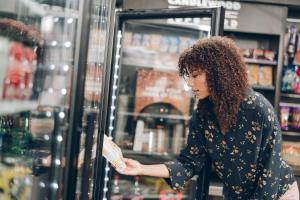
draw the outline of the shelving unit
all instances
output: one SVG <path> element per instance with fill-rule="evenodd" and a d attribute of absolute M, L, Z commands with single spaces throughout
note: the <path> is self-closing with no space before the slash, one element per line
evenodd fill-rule
<path fill-rule="evenodd" d="M 266 65 L 270 65 L 277 66 L 278 64 L 278 62 L 276 61 L 271 61 L 267 60 L 257 59 L 244 58 L 244 60 L 246 63 L 257 64 Z"/>
<path fill-rule="evenodd" d="M 268 60 L 251 58 L 244 58 L 245 63 L 250 65 L 255 64 L 253 65 L 258 65 L 259 68 L 263 68 L 264 66 L 268 66 L 272 67 L 272 85 L 252 85 L 253 89 L 261 93 L 272 103 L 276 110 L 278 109 L 277 102 L 277 96 L 278 96 L 277 92 L 280 86 L 277 80 L 278 74 L 281 70 L 281 66 L 280 57 L 282 56 L 280 43 L 282 39 L 282 37 L 280 33 L 273 34 L 269 34 L 257 32 L 248 33 L 236 31 L 230 31 L 228 30 L 224 32 L 224 35 L 233 39 L 240 48 L 247 49 L 253 49 L 270 50 L 277 53 L 276 60 L 272 61 Z M 259 73 L 258 76 L 259 78 Z"/>
<path fill-rule="evenodd" d="M 252 88 L 255 90 L 264 90 L 271 91 L 275 91 L 275 86 L 266 86 L 256 85 L 252 85 Z"/>
<path fill-rule="evenodd" d="M 300 94 L 295 94 L 285 93 L 281 93 L 281 97 L 285 97 L 292 98 L 300 99 Z"/>

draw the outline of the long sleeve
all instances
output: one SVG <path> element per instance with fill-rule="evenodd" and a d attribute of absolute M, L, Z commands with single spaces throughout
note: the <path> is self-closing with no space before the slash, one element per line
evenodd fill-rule
<path fill-rule="evenodd" d="M 194 176 L 197 172 L 201 170 L 205 164 L 207 157 L 206 153 L 202 144 L 200 140 L 201 129 L 195 129 L 195 123 L 199 127 L 199 123 L 201 123 L 198 119 L 197 122 L 194 114 L 189 123 L 189 131 L 188 140 L 185 148 L 181 152 L 177 159 L 174 161 L 166 162 L 165 164 L 169 172 L 170 176 L 166 181 L 173 189 L 178 191 L 182 190 L 187 181 Z"/>
<path fill-rule="evenodd" d="M 279 123 L 277 117 L 274 112 L 273 107 L 269 106 L 263 116 L 263 141 L 261 147 L 261 155 L 258 161 L 259 172 L 258 177 L 258 182 L 257 193 L 259 194 L 259 198 L 264 199 L 279 199 L 282 194 L 288 189 L 286 184 L 281 183 L 290 183 L 288 184 L 294 183 L 293 174 L 286 162 L 282 160 L 280 155 L 281 151 L 281 132 Z M 280 174 L 286 174 L 286 176 L 281 177 Z M 272 184 L 266 184 L 270 182 Z"/>

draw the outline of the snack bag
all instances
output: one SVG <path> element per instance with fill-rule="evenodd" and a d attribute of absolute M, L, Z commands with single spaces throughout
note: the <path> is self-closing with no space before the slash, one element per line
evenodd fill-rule
<path fill-rule="evenodd" d="M 120 148 L 111 140 L 105 135 L 104 134 L 103 150 L 102 154 L 115 168 L 117 171 L 121 172 L 125 170 L 126 166 L 125 162 L 124 162 L 122 153 Z"/>

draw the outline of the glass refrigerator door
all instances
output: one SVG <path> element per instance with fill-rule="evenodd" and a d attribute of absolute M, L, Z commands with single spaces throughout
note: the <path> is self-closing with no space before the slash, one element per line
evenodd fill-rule
<path fill-rule="evenodd" d="M 82 84 L 74 76 L 78 69 L 78 42 L 77 38 L 80 25 L 80 1 L 71 0 L 16 0 L 10 1 L 0 0 L 0 7 L 0 130 L 0 200 L 16 199 L 29 200 L 39 200 L 43 199 L 52 200 L 62 199 L 65 194 L 66 198 L 69 194 L 65 192 L 69 186 L 64 183 L 70 173 L 67 155 L 70 148 L 67 141 L 79 132 L 75 129 L 73 134 L 74 121 L 72 113 L 74 108 L 74 99 L 78 91 L 72 89 L 73 85 Z"/>
<path fill-rule="evenodd" d="M 196 40 L 214 35 L 222 34 L 223 9 L 219 8 L 209 9 L 204 9 L 186 9 L 139 11 L 122 12 L 117 15 L 117 19 L 113 57 L 113 68 L 111 77 L 110 94 L 111 94 L 108 134 L 120 146 L 125 157 L 135 159 L 145 164 L 154 164 L 174 160 L 185 145 L 188 133 L 188 121 L 194 106 L 195 101 L 188 86 L 179 76 L 177 70 L 178 55 L 186 48 L 193 44 Z M 122 176 L 113 170 L 105 170 L 103 197 L 110 199 L 193 199 L 192 188 L 188 184 L 183 192 L 172 191 L 163 180 L 158 178 Z M 110 188 L 107 194 L 106 187 Z"/>
<path fill-rule="evenodd" d="M 99 199 L 94 196 L 94 187 L 98 173 L 96 169 L 96 162 L 95 158 L 97 153 L 101 155 L 102 143 L 97 141 L 101 140 L 101 136 L 100 132 L 102 113 L 98 111 L 103 109 L 103 100 L 104 96 L 102 94 L 105 78 L 105 66 L 107 54 L 107 46 L 109 35 L 109 31 L 113 30 L 113 26 L 110 25 L 113 11 L 114 11 L 115 1 L 109 0 L 92 0 L 92 10 L 89 28 L 88 46 L 87 61 L 84 92 L 83 111 L 82 124 L 83 128 L 80 140 L 80 151 L 78 161 L 78 172 L 76 190 L 76 199 Z"/>

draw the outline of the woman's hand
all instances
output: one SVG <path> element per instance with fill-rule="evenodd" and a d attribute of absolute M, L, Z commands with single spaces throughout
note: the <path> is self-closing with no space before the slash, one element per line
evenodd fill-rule
<path fill-rule="evenodd" d="M 121 172 L 117 171 L 120 173 L 126 175 L 143 175 L 143 165 L 139 162 L 135 160 L 124 158 L 124 163 L 125 161 L 126 166 L 125 170 Z"/>

